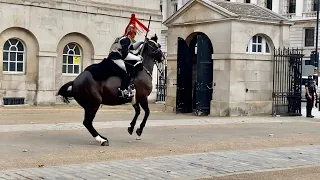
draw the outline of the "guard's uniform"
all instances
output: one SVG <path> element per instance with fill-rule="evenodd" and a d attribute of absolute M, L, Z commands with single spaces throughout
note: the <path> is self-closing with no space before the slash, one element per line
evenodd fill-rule
<path fill-rule="evenodd" d="M 123 36 L 115 40 L 110 49 L 110 53 L 107 58 L 103 59 L 100 63 L 91 65 L 85 69 L 90 71 L 93 76 L 94 80 L 105 80 L 111 76 L 118 76 L 122 78 L 121 86 L 119 89 L 120 97 L 125 98 L 129 98 L 133 95 L 128 87 L 130 83 L 131 77 L 129 73 L 126 68 L 125 61 L 131 61 L 128 63 L 134 67 L 138 65 L 140 70 L 142 65 L 142 56 L 132 54 L 129 50 L 137 50 L 145 41 L 139 41 L 133 44 L 132 45 L 132 40 L 133 40 L 138 30 L 137 26 L 141 27 L 145 32 L 150 30 L 142 24 L 135 16 L 136 15 L 132 14 L 130 21 L 126 28 Z"/>
<path fill-rule="evenodd" d="M 307 88 L 308 88 L 309 93 L 311 97 L 311 100 L 308 96 L 307 91 L 305 95 L 307 101 L 306 110 L 306 117 L 314 117 L 311 114 L 314 100 L 314 96 L 315 88 L 313 81 L 313 79 L 308 79 L 308 81 L 306 81 L 305 86 Z"/>
<path fill-rule="evenodd" d="M 137 56 L 128 51 L 132 50 L 136 50 L 145 42 L 143 41 L 139 41 L 133 44 L 130 38 L 126 36 L 123 36 L 118 39 L 120 40 L 116 40 L 113 45 L 110 53 L 108 57 L 108 58 L 112 60 L 121 68 L 125 71 L 127 72 L 125 64 L 124 60 L 125 61 L 136 61 L 136 63 L 140 63 L 142 62 L 142 58 L 141 56 Z"/>

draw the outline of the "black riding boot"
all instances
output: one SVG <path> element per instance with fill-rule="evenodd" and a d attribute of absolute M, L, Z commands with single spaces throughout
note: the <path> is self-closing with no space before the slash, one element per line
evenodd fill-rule
<path fill-rule="evenodd" d="M 120 92 L 119 96 L 123 98 L 129 98 L 133 96 L 131 90 L 132 89 L 128 89 L 129 83 L 130 85 L 131 76 L 127 74 L 123 77 L 121 84 L 121 87 L 119 89 L 119 94 Z"/>

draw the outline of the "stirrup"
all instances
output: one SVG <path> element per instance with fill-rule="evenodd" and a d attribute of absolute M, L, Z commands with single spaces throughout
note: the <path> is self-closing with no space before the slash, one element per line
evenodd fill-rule
<path fill-rule="evenodd" d="M 134 96 L 134 94 L 130 91 L 132 90 L 126 90 L 128 89 L 121 90 L 119 87 L 118 89 L 120 93 L 120 97 L 125 98 L 129 98 Z"/>

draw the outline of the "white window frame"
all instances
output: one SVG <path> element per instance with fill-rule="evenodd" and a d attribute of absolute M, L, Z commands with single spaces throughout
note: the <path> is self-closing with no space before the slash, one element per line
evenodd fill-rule
<path fill-rule="evenodd" d="M 177 0 L 171 0 L 172 11 L 172 15 L 173 14 L 179 10 L 178 4 Z M 175 10 L 175 5 L 177 7 Z"/>
<path fill-rule="evenodd" d="M 80 46 L 76 43 L 71 42 L 64 46 L 63 50 L 62 61 L 62 67 L 61 65 L 62 70 L 62 74 L 65 76 L 76 76 L 80 74 L 81 73 L 82 57 L 82 51 Z M 70 54 L 70 50 L 71 51 L 75 52 L 75 48 L 78 47 L 79 51 L 79 54 Z M 68 73 L 68 65 L 72 65 L 73 67 L 73 71 L 72 73 Z M 80 57 L 79 64 L 75 64 L 74 61 L 74 57 Z M 72 56 L 73 58 L 73 63 L 71 64 L 68 63 L 68 56 Z M 74 69 L 75 65 L 78 65 L 79 67 L 79 71 L 78 73 L 74 73 Z M 75 45 L 74 48 L 71 49 L 69 46 L 70 45 Z M 66 53 L 64 53 L 65 48 L 68 48 L 68 52 Z M 66 72 L 63 71 L 63 67 L 66 66 Z M 64 62 L 64 58 L 65 56 L 67 57 L 66 60 L 66 62 Z"/>
<path fill-rule="evenodd" d="M 249 42 L 247 46 L 247 48 L 246 53 L 251 54 L 263 54 L 270 55 L 271 53 L 270 44 L 268 42 L 263 36 L 259 35 L 256 35 L 252 37 Z M 256 48 L 257 52 L 253 52 L 253 45 L 256 45 Z M 261 52 L 258 52 L 258 48 L 259 44 L 261 47 Z M 258 40 L 259 37 L 263 38 L 262 39 L 261 44 Z M 266 46 L 270 47 L 269 48 L 269 52 L 266 52 Z M 253 42 L 254 37 L 256 37 L 256 42 Z"/>
<path fill-rule="evenodd" d="M 3 59 L 2 57 L 3 62 L 3 66 L 2 70 L 4 74 L 24 74 L 25 72 L 25 65 L 26 49 L 24 43 L 20 40 L 16 38 L 10 38 L 3 44 Z M 10 71 L 10 62 L 15 62 L 15 71 Z M 17 62 L 22 63 L 22 71 L 17 71 L 17 64 L 19 63 Z M 15 53 L 15 61 L 10 61 L 10 53 Z M 23 51 L 19 51 L 17 46 L 20 41 L 21 45 L 22 43 Z M 17 61 L 18 57 L 18 53 L 22 53 L 22 61 Z M 8 64 L 8 69 L 6 72 L 4 69 L 4 63 L 7 62 Z M 10 45 L 9 49 L 4 49 L 5 48 L 4 46 L 8 41 Z M 5 60 L 4 57 L 4 53 L 8 53 L 8 59 Z M 17 42 L 16 44 L 12 44 L 10 40 L 16 40 Z M 11 47 L 15 47 L 16 49 L 16 51 L 10 51 Z"/>

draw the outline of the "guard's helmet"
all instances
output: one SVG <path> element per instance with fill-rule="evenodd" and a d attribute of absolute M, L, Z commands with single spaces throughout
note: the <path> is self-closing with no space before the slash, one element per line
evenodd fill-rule
<path fill-rule="evenodd" d="M 132 25 L 129 25 L 127 29 L 126 34 L 127 35 L 133 36 L 136 35 L 137 31 L 137 29 L 133 26 L 135 25 L 130 24 Z"/>

